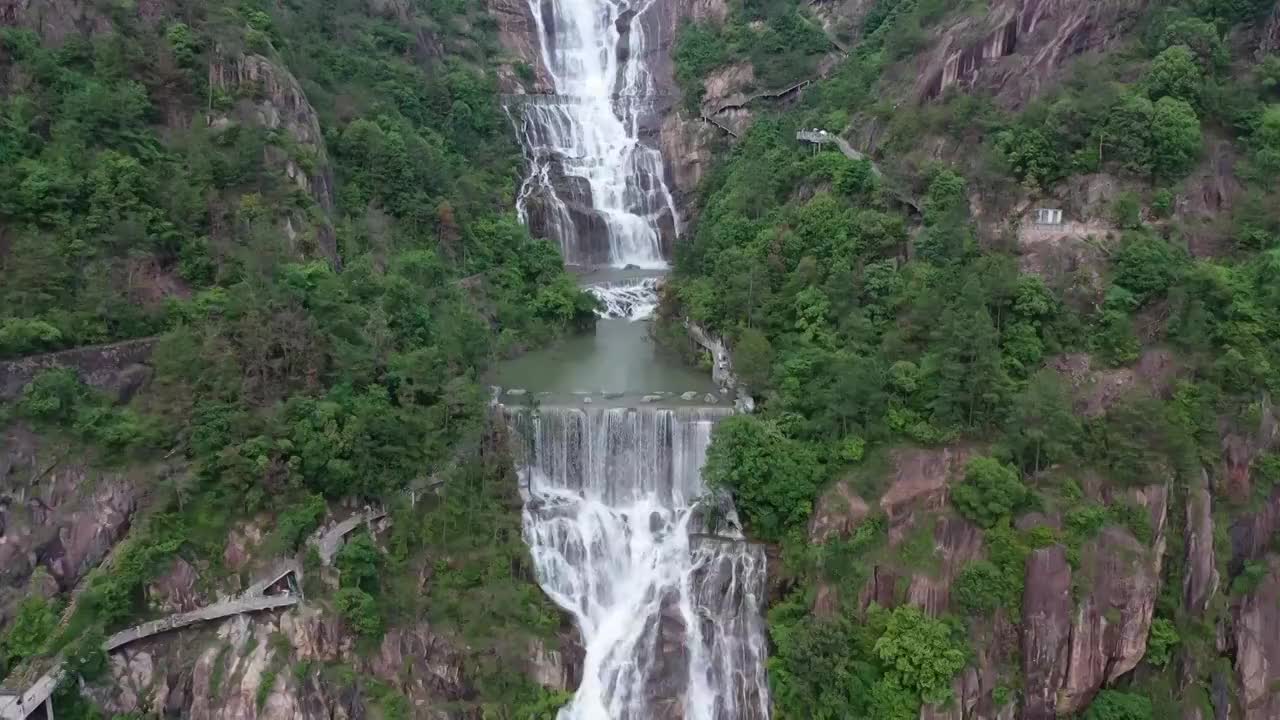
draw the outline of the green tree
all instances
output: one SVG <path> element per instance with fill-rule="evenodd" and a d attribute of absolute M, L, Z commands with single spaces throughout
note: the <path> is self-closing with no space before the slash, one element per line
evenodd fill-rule
<path fill-rule="evenodd" d="M 737 507 L 754 533 L 761 538 L 779 539 L 788 529 L 804 522 L 808 517 L 820 477 L 818 464 L 811 448 L 785 437 L 775 423 L 750 415 L 729 417 L 716 425 L 703 472 L 710 486 L 725 488 L 733 493 Z"/>
<path fill-rule="evenodd" d="M 1039 187 L 1047 187 L 1062 175 L 1062 159 L 1044 133 L 1039 129 L 1019 127 L 1003 133 L 996 139 L 996 146 L 1009 164 L 1015 176 Z"/>
<path fill-rule="evenodd" d="M 734 367 L 744 382 L 751 388 L 763 388 L 768 384 L 773 360 L 774 351 L 767 335 L 757 328 L 745 328 L 740 332 L 734 347 Z"/>
<path fill-rule="evenodd" d="M 1280 176 L 1280 105 L 1270 105 L 1262 114 L 1257 127 L 1249 140 L 1252 151 L 1251 164 L 1253 173 L 1260 180 L 1271 186 L 1276 185 L 1276 178 Z"/>
<path fill-rule="evenodd" d="M 1173 656 L 1173 651 L 1180 642 L 1180 638 L 1175 625 L 1169 619 L 1157 617 L 1153 620 L 1147 642 L 1146 661 L 1153 666 L 1161 668 L 1167 666 Z"/>
<path fill-rule="evenodd" d="M 1122 244 L 1113 261 L 1116 283 L 1133 294 L 1135 303 L 1141 304 L 1164 293 L 1178 281 L 1189 266 L 1190 258 L 1186 250 L 1149 232 L 1132 232 L 1124 235 Z"/>
<path fill-rule="evenodd" d="M 29 597 L 19 605 L 17 614 L 11 621 L 7 633 L 0 638 L 0 674 L 21 662 L 42 652 L 58 626 L 58 610 L 51 602 L 39 597 Z"/>
<path fill-rule="evenodd" d="M 984 528 L 991 528 L 1001 519 L 1009 517 L 1027 499 L 1027 490 L 1015 470 L 993 458 L 980 456 L 971 459 L 967 464 L 963 482 L 955 486 L 952 492 L 952 503 L 962 515 Z"/>
<path fill-rule="evenodd" d="M 1146 696 L 1114 690 L 1107 689 L 1101 691 L 1093 701 L 1084 715 L 1084 720 L 1152 720 L 1153 714 L 1152 703 Z"/>
<path fill-rule="evenodd" d="M 20 318 L 0 319 L 0 358 L 9 357 L 58 348 L 63 339 L 63 334 L 57 327 L 43 320 Z"/>
<path fill-rule="evenodd" d="M 896 680 L 901 686 L 917 693 L 925 703 L 945 702 L 951 695 L 951 680 L 966 664 L 965 648 L 954 638 L 951 627 L 941 621 L 930 618 L 919 609 L 911 606 L 900 606 L 892 611 L 883 635 L 876 642 L 874 648 L 876 654 L 886 667 L 886 677 Z"/>
<path fill-rule="evenodd" d="M 1175 45 L 1164 50 L 1155 58 L 1143 81 L 1149 95 L 1154 100 L 1169 97 L 1180 99 L 1194 106 L 1199 104 L 1203 89 L 1203 71 L 1191 49 L 1183 45 Z"/>
<path fill-rule="evenodd" d="M 980 279 L 971 276 L 965 283 L 960 293 L 946 308 L 932 336 L 935 354 L 932 358 L 934 387 L 934 398 L 931 403 L 935 421 L 941 427 L 980 427 L 991 423 L 1001 416 L 1012 387 L 1001 353 L 1000 337 L 986 303 Z"/>
<path fill-rule="evenodd" d="M 1198 17 L 1184 17 L 1173 21 L 1166 26 L 1160 38 L 1160 46 L 1162 50 L 1177 46 L 1186 46 L 1192 51 L 1203 69 L 1207 72 L 1213 72 L 1225 68 L 1229 61 L 1229 57 L 1223 44 L 1222 38 L 1214 24 Z"/>
<path fill-rule="evenodd" d="M 1167 96 L 1161 98 L 1155 103 L 1151 127 L 1151 146 L 1152 168 L 1157 176 L 1167 179 L 1174 179 L 1186 173 L 1196 161 L 1202 143 L 1200 122 L 1193 107 L 1183 99 Z"/>
<path fill-rule="evenodd" d="M 351 537 L 343 546 L 335 558 L 335 563 L 341 573 L 341 582 L 344 587 L 357 587 L 371 594 L 376 594 L 380 585 L 380 579 L 383 562 L 382 554 L 367 532 L 360 532 Z"/>
<path fill-rule="evenodd" d="M 1155 105 L 1145 96 L 1134 93 L 1123 97 L 1110 109 L 1100 130 L 1104 160 L 1114 160 L 1127 170 L 1139 174 L 1146 175 L 1152 171 L 1153 161 L 1151 136 Z"/>
<path fill-rule="evenodd" d="M 992 563 L 985 560 L 979 560 L 966 565 L 957 576 L 952 589 L 953 599 L 969 614 L 977 616 L 986 616 L 999 607 L 1004 596 L 1004 573 Z"/>
<path fill-rule="evenodd" d="M 1270 54 L 1265 57 L 1259 65 L 1257 70 L 1260 84 L 1265 92 L 1273 94 L 1280 92 L 1280 55 Z"/>
<path fill-rule="evenodd" d="M 343 619 L 358 635 L 368 639 L 375 639 L 383 633 L 383 621 L 374 598 L 369 594 L 357 587 L 343 587 L 336 594 L 335 601 Z"/>
<path fill-rule="evenodd" d="M 1020 466 L 1033 473 L 1038 473 L 1041 469 L 1066 460 L 1072 455 L 1074 443 L 1079 439 L 1081 432 L 1080 423 L 1072 411 L 1071 402 L 1066 386 L 1059 374 L 1047 368 L 1036 373 L 1013 401 L 1011 415 L 1006 429 L 1012 451 Z"/>

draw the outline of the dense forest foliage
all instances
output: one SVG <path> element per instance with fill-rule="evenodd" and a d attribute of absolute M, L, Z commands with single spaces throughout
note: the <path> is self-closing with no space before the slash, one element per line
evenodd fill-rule
<path fill-rule="evenodd" d="M 191 470 L 152 491 L 162 498 L 121 549 L 111 570 L 94 576 L 68 623 L 57 625 L 54 604 L 32 599 L 0 642 L 0 669 L 77 644 L 89 650 L 145 612 L 142 588 L 176 554 L 217 566 L 231 522 L 260 513 L 275 513 L 271 543 L 279 552 L 294 552 L 325 515 L 326 500 L 376 501 L 392 506 L 396 517 L 392 553 L 356 541 L 339 557 L 343 587 L 331 601 L 359 632 L 376 640 L 388 625 L 427 617 L 473 643 L 481 700 L 500 710 L 545 702 L 491 650 L 529 634 L 553 634 L 560 620 L 532 583 L 511 498 L 510 464 L 478 454 L 486 398 L 477 377 L 491 360 L 592 323 L 594 304 L 564 272 L 557 248 L 529 237 L 512 210 L 522 159 L 498 100 L 492 68 L 498 47 L 484 6 L 467 2 L 430 3 L 432 35 L 414 34 L 392 12 L 380 17 L 356 0 L 318 2 L 177 2 L 173 22 L 151 23 L 122 7 L 113 10 L 110 32 L 52 44 L 20 28 L 0 30 L 0 276 L 0 358 L 140 337 L 156 337 L 155 375 L 146 394 L 124 408 L 80 384 L 69 369 L 39 376 L 0 417 L 71 437 L 115 464 L 179 457 Z M 430 481 L 457 483 L 461 491 L 410 508 L 409 490 Z M 435 562 L 438 577 L 425 597 L 412 584 L 413 566 Z M 310 112 L 322 136 L 306 137 Z"/>
<path fill-rule="evenodd" d="M 1271 2 L 1152 3 L 1127 43 L 1075 61 L 1062 82 L 1017 112 L 1004 111 L 980 92 L 954 91 L 910 111 L 899 110 L 885 71 L 920 48 L 923 35 L 948 12 L 981 14 L 981 5 L 923 0 L 879 0 L 848 57 L 788 107 L 758 110 L 750 130 L 704 184 L 695 231 L 681 247 L 663 310 L 669 318 L 689 318 L 730 341 L 735 370 L 759 403 L 756 415 L 728 420 L 717 428 L 706 470 L 709 480 L 731 490 L 753 534 L 783 544 L 786 572 L 798 578 L 792 598 L 770 611 L 770 675 L 777 717 L 918 718 L 921 704 L 947 699 L 925 680 L 935 671 L 950 678 L 965 662 L 947 666 L 950 642 L 966 653 L 995 612 L 1017 621 L 1028 552 L 1060 543 L 1078 567 L 1082 545 L 1109 524 L 1124 527 L 1145 544 L 1153 537 L 1146 511 L 1122 503 L 1098 504 L 1081 491 L 1085 476 L 1100 476 L 1115 490 L 1171 478 L 1176 515 L 1204 469 L 1220 464 L 1222 428 L 1252 428 L 1280 379 L 1280 298 L 1274 291 L 1280 266 L 1280 77 L 1280 59 L 1231 48 L 1230 33 L 1261 19 Z M 887 551 L 884 516 L 865 521 L 851 537 L 811 547 L 805 528 L 822 487 L 844 478 L 868 501 L 884 492 L 889 449 L 905 445 L 978 447 L 950 496 L 951 511 L 982 528 L 988 556 L 965 567 L 950 591 L 959 614 L 901 640 L 896 616 L 847 608 L 832 620 L 810 613 L 819 585 L 856 597 Z M 1089 172 L 1121 178 L 1110 212 L 1115 229 L 1094 280 L 1088 267 L 1062 278 L 1022 271 L 1011 236 L 971 216 L 972 198 L 1007 209 L 1010 196 L 1036 194 Z M 1177 716 L 1180 699 L 1170 666 L 1171 649 L 1180 645 L 1213 663 L 1213 618 L 1194 617 L 1180 602 L 1180 539 L 1175 528 L 1142 673 L 1099 695 L 1085 717 L 1111 720 Z M 1192 256 L 1172 204 L 1181 182 L 1208 151 L 1208 138 L 1228 140 L 1239 154 L 1244 199 L 1218 225 L 1225 248 Z M 1128 367 L 1151 347 L 1174 354 L 1180 379 L 1165 394 L 1132 389 L 1105 413 L 1078 414 L 1067 380 L 1045 362 L 1070 352 L 1089 353 L 1097 366 Z M 715 67 L 740 59 L 787 70 L 775 85 L 812 71 L 793 62 L 809 46 L 796 40 L 780 53 L 736 39 L 755 11 L 748 7 L 724 24 L 687 25 L 676 52 L 677 74 L 689 88 Z M 795 142 L 797 129 L 845 130 L 875 124 L 878 171 L 832 149 L 812 152 Z M 896 546 L 893 563 L 927 572 L 933 562 L 932 527 Z M 1274 490 L 1273 456 L 1265 455 L 1249 498 L 1219 498 L 1233 513 L 1255 507 Z M 891 642 L 938 666 L 902 682 L 901 661 L 882 652 Z M 962 149 L 950 162 L 924 159 L 918 149 L 939 137 Z M 1031 511 L 1063 517 L 1062 526 L 1015 529 L 1012 520 Z M 1014 665 L 996 698 L 997 708 L 1018 691 L 1020 672 Z M 1263 569 L 1247 564 L 1232 592 L 1243 592 Z"/>
<path fill-rule="evenodd" d="M 1222 433 L 1257 427 L 1280 383 L 1280 56 L 1257 58 L 1232 40 L 1274 6 L 1269 0 L 1176 0 L 1151 4 L 1116 46 L 1078 58 L 1043 92 L 1011 112 L 980 92 L 951 91 L 903 110 L 900 71 L 948 18 L 982 17 L 990 4 L 976 0 L 876 0 L 858 24 L 826 28 L 804 3 L 753 0 L 731 4 L 725 23 L 685 23 L 674 49 L 675 74 L 690 107 L 702 98 L 702 79 L 732 63 L 752 63 L 756 92 L 816 81 L 778 106 L 753 105 L 754 123 L 705 178 L 691 231 L 680 243 L 661 311 L 660 338 L 686 348 L 685 318 L 726 339 L 759 412 L 720 423 L 706 463 L 708 482 L 731 491 L 751 535 L 778 547 L 785 597 L 768 611 L 774 717 L 917 719 L 924 705 L 951 703 L 953 678 L 973 661 L 993 624 L 1019 622 L 1028 556 L 1058 546 L 1074 569 L 1109 527 L 1150 545 L 1156 532 L 1146 512 L 1117 493 L 1167 480 L 1173 518 L 1185 517 L 1189 491 L 1222 462 Z M 72 33 L 55 43 L 27 29 L 0 29 L 0 360 L 104 343 L 154 339 L 154 378 L 126 405 L 86 387 L 71 370 L 44 371 L 0 411 L 0 427 L 23 426 L 76 445 L 104 466 L 159 465 L 138 523 L 76 598 L 28 596 L 0 634 L 0 677 L 64 656 L 74 676 L 104 675 L 103 637 L 152 615 L 145 589 L 177 556 L 229 577 L 222 554 L 230 530 L 251 517 L 269 517 L 265 553 L 305 558 L 311 598 L 338 615 L 366 654 L 392 629 L 426 621 L 466 647 L 472 710 L 493 718 L 549 718 L 566 698 L 538 687 L 511 662 L 535 639 L 551 644 L 563 618 L 530 580 L 509 459 L 486 436 L 481 372 L 497 359 L 592 326 L 594 301 L 575 287 L 552 243 L 530 237 L 512 213 L 522 158 L 497 98 L 495 21 L 479 0 L 385 3 L 356 0 L 165 0 L 159 22 L 126 3 L 99 3 L 110 32 Z M 819 496 L 837 481 L 872 501 L 885 491 L 892 452 L 905 446 L 967 450 L 944 512 L 978 528 L 985 553 L 956 574 L 950 613 L 936 618 L 908 604 L 814 613 L 819 587 L 856 598 L 878 565 L 936 572 L 933 517 L 891 542 L 889 517 L 873 510 L 848 536 L 813 545 L 806 530 Z M 1193 614 L 1181 599 L 1184 536 L 1174 520 L 1142 666 L 1099 693 L 1082 715 L 1086 720 L 1153 720 L 1205 701 L 1206 673 L 1225 662 L 1216 639 L 1223 603 Z M 1029 272 L 1019 260 L 1015 227 L 996 226 L 975 207 L 1013 216 L 1016 203 L 1095 173 L 1117 178 L 1096 265 L 1065 273 Z M 1048 361 L 1083 353 L 1100 369 L 1130 368 L 1153 349 L 1173 357 L 1177 379 L 1159 393 L 1139 384 L 1100 412 L 1080 413 L 1072 385 Z M 1176 199 L 1191 173 L 1225 142 L 1243 187 L 1231 212 L 1213 220 L 1211 250 L 1194 251 Z M 357 533 L 335 558 L 336 588 L 314 581 L 320 560 L 304 543 L 333 506 L 387 505 L 392 521 L 384 538 Z M 270 674 L 321 672 L 364 693 L 383 718 L 410 717 L 405 697 L 347 667 L 269 669 Z M 874 163 L 796 144 L 798 128 L 848 132 L 875 125 Z M 1280 454 L 1257 459 L 1247 497 L 1214 496 L 1224 513 L 1250 511 L 1280 487 Z M 1225 564 L 1224 593 L 1238 598 L 1262 582 L 1260 563 Z M 68 682 L 59 697 L 59 718 L 101 717 Z M 1000 707 L 1024 691 L 1012 660 L 989 696 Z M 1086 486 L 1099 477 L 1117 494 L 1104 503 Z M 407 28 L 397 7 L 424 14 Z M 1033 513 L 1059 523 L 1018 523 Z"/>

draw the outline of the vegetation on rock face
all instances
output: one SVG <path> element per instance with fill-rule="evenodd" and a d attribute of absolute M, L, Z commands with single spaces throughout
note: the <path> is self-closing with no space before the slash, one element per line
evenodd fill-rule
<path fill-rule="evenodd" d="M 954 487 L 952 493 L 952 502 L 961 514 L 981 527 L 990 528 L 1002 519 L 1008 519 L 1025 501 L 1028 492 L 1014 469 L 988 457 L 978 457 L 969 461 L 965 471 L 964 481 Z"/>
<path fill-rule="evenodd" d="M 923 615 L 917 608 L 901 607 L 891 611 L 873 607 L 863 621 L 848 614 L 825 620 L 814 620 L 800 598 L 792 598 L 770 610 L 769 625 L 774 648 L 769 667 L 776 717 L 787 719 L 809 717 L 834 720 L 847 717 L 918 718 L 921 704 L 946 701 L 952 677 L 964 666 L 966 655 L 953 627 Z"/>
<path fill-rule="evenodd" d="M 478 455 L 486 404 L 478 378 L 491 360 L 592 324 L 594 303 L 565 273 L 555 246 L 529 236 L 512 212 L 521 158 L 497 99 L 495 33 L 482 3 L 405 4 L 405 13 L 380 13 L 361 0 L 310 3 L 173 1 L 143 12 L 122 5 L 99 17 L 111 32 L 71 33 L 57 43 L 22 28 L 0 29 L 0 359 L 143 336 L 157 336 L 151 381 L 127 406 L 115 405 L 62 369 L 41 373 L 1 415 L 102 450 L 104 462 L 180 461 L 180 478 L 154 486 L 155 506 L 133 529 L 109 569 L 89 578 L 69 622 L 59 627 L 36 599 L 0 635 L 4 666 L 80 643 L 148 615 L 144 589 L 178 554 L 216 575 L 231 524 L 264 512 L 276 518 L 267 549 L 291 555 L 322 521 L 328 501 L 354 500 L 399 507 L 429 473 L 468 489 L 397 512 L 392 548 L 361 535 L 338 556 L 342 588 L 317 598 L 375 644 L 384 630 L 431 616 L 432 624 L 467 648 L 475 706 L 550 708 L 554 701 L 514 675 L 507 657 L 525 657 L 528 637 L 553 635 L 560 620 L 533 584 L 502 474 Z M 430 611 L 412 582 L 433 567 Z"/>
<path fill-rule="evenodd" d="M 1148 718 L 1171 709 L 1174 659 L 1188 657 L 1204 687 L 1218 651 L 1196 637 L 1213 637 L 1222 611 L 1183 608 L 1185 503 L 1205 472 L 1213 481 L 1219 524 L 1274 495 L 1266 460 L 1244 479 L 1248 498 L 1226 493 L 1223 436 L 1252 437 L 1277 385 L 1280 303 L 1269 287 L 1279 248 L 1280 58 L 1255 58 L 1253 40 L 1271 4 L 1262 2 L 1181 2 L 1158 4 L 1133 17 L 1133 29 L 1104 52 L 1073 61 L 1038 93 L 1000 102 L 982 87 L 953 89 L 916 106 L 900 82 L 922 63 L 894 64 L 920 47 L 921 29 L 980 10 L 965 3 L 881 0 L 872 4 L 847 57 L 785 106 L 754 105 L 751 126 L 704 183 L 690 241 L 680 246 L 662 317 L 688 318 L 726 338 L 757 403 L 757 418 L 717 428 L 707 473 L 736 495 L 750 533 L 783 543 L 784 575 L 795 580 L 794 594 L 770 613 L 771 680 L 778 717 L 896 717 L 892 701 L 870 712 L 871 698 L 928 697 L 925 688 L 892 687 L 874 649 L 884 629 L 878 611 L 857 612 L 868 597 L 903 599 L 907 579 L 917 603 L 941 582 L 949 591 L 949 605 L 929 611 L 963 613 L 970 630 L 956 635 L 994 654 L 1004 690 L 995 707 L 1019 700 L 1020 663 L 1003 655 L 992 635 L 1021 622 L 1028 558 L 1038 549 L 1060 544 L 1072 569 L 1075 600 L 1090 592 L 1090 554 L 1112 531 L 1164 552 L 1161 602 L 1146 643 L 1147 672 L 1125 676 L 1081 713 L 1088 718 Z M 856 541 L 872 519 L 817 548 L 805 547 L 805 522 L 827 480 L 874 494 L 885 484 L 848 478 L 882 475 L 886 446 L 959 444 L 984 448 L 948 486 L 949 507 L 938 512 L 924 500 L 897 515 L 889 549 Z M 720 65 L 756 61 L 714 27 L 690 25 L 682 33 L 675 62 L 687 92 Z M 982 532 L 978 554 L 941 578 L 918 564 L 918 547 L 959 541 L 933 534 L 935 513 L 956 513 Z M 1030 206 L 1061 207 L 1065 200 L 1069 219 L 1097 222 L 1077 246 L 1046 252 L 1021 214 Z M 814 152 L 795 141 L 796 130 L 818 127 L 870 144 L 879 174 L 827 147 Z M 1222 213 L 1197 205 L 1205 182 L 1231 184 Z M 1227 569 L 1243 594 L 1266 574 L 1257 562 Z M 1168 488 L 1167 501 L 1130 493 L 1150 484 Z M 812 458 L 791 481 L 782 465 L 800 457 Z M 910 493 L 921 470 L 912 466 L 901 480 Z M 1085 198 L 1095 182 L 1107 198 Z"/>

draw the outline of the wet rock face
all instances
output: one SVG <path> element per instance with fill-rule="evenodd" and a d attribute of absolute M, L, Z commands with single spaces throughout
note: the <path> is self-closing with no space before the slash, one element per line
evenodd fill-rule
<path fill-rule="evenodd" d="M 1027 559 L 1023 609 L 1022 659 L 1026 696 L 1021 720 L 1051 720 L 1056 718 L 1056 692 L 1064 683 L 1068 663 L 1072 608 L 1071 591 L 1072 572 L 1062 545 L 1033 551 Z"/>
<path fill-rule="evenodd" d="M 526 674 L 541 686 L 557 691 L 570 692 L 576 690 L 582 680 L 582 670 L 585 654 L 578 629 L 570 622 L 567 627 L 560 632 L 557 647 L 551 648 L 543 640 L 533 640 L 530 644 Z"/>
<path fill-rule="evenodd" d="M 656 629 L 646 628 L 644 635 L 654 640 L 650 646 L 641 650 L 641 656 L 637 659 L 642 666 L 647 665 L 652 668 L 644 688 L 646 703 L 656 720 L 684 720 L 684 707 L 685 679 L 688 675 L 689 654 L 687 641 L 688 631 L 678 606 L 679 598 L 672 592 L 664 601 L 659 615 L 651 621 L 656 623 Z"/>
<path fill-rule="evenodd" d="M 994 92 L 997 102 L 1010 109 L 1021 107 L 1042 88 L 1069 59 L 1082 53 L 1107 47 L 1121 37 L 1138 18 L 1147 0 L 997 0 L 982 19 L 963 19 L 947 30 L 928 58 L 919 78 L 916 94 L 923 102 L 937 98 L 950 88 L 981 86 Z"/>
<path fill-rule="evenodd" d="M 854 492 L 850 483 L 843 480 L 835 483 L 818 499 L 811 518 L 809 528 L 809 539 L 812 544 L 822 544 L 834 539 L 848 537 L 871 511 L 868 503 Z"/>
<path fill-rule="evenodd" d="M 1236 602 L 1232 609 L 1234 637 L 1236 649 L 1235 667 L 1240 690 L 1239 697 L 1243 720 L 1272 720 L 1280 716 L 1280 647 L 1280 555 L 1272 554 L 1266 558 L 1267 573 L 1259 586 Z"/>
<path fill-rule="evenodd" d="M 968 448 L 947 447 L 936 449 L 905 449 L 893 451 L 892 459 L 894 475 L 889 488 L 880 499 L 880 507 L 888 517 L 890 525 L 890 543 L 895 544 L 901 540 L 919 514 L 943 510 L 947 504 L 949 483 L 960 478 L 965 464 L 972 453 Z"/>
<path fill-rule="evenodd" d="M 509 53 L 526 66 L 534 70 L 533 83 L 528 83 L 509 66 L 502 66 L 499 71 L 499 86 L 503 93 L 531 92 L 535 93 L 548 92 L 551 88 L 550 77 L 541 55 L 537 37 L 536 22 L 527 0 L 488 0 L 488 9 L 497 26 L 499 43 Z"/>
<path fill-rule="evenodd" d="M 4 617 L 37 566 L 45 569 L 63 592 L 71 589 L 88 571 L 102 561 L 128 530 L 136 509 L 141 483 L 138 478 L 126 472 L 94 469 L 82 455 L 16 425 L 0 435 L 0 618 Z"/>
<path fill-rule="evenodd" d="M 1214 546 L 1214 530 L 1212 510 L 1212 496 L 1205 485 L 1190 491 L 1187 501 L 1186 552 L 1186 569 L 1183 585 L 1184 604 L 1191 612 L 1199 614 L 1205 611 L 1218 588 L 1220 577 L 1215 561 Z M 1207 478 L 1202 481 L 1207 486 Z"/>
<path fill-rule="evenodd" d="M 1149 513 L 1153 535 L 1149 543 L 1140 542 L 1124 529 L 1110 526 L 1083 546 L 1077 584 L 1078 603 L 1073 602 L 1073 574 L 1066 561 L 1065 549 L 1059 546 L 1035 551 L 1028 557 L 1023 606 L 1023 664 L 1026 693 L 1023 720 L 1042 720 L 1083 710 L 1102 687 L 1133 669 L 1143 657 L 1159 590 L 1165 542 L 1167 487 L 1159 485 L 1129 492 L 1127 499 L 1144 507 Z"/>
<path fill-rule="evenodd" d="M 525 201 L 528 228 L 533 236 L 546 238 L 563 237 L 572 238 L 570 253 L 576 261 L 586 265 L 600 264 L 608 261 L 608 227 L 603 217 L 593 209 L 591 188 L 587 179 L 566 174 L 560 161 L 554 158 L 548 165 L 548 180 L 556 192 L 555 196 L 543 185 L 533 186 Z"/>

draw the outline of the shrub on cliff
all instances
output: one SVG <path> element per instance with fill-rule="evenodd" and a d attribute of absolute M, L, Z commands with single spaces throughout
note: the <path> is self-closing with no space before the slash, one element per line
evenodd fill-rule
<path fill-rule="evenodd" d="M 984 528 L 991 528 L 1001 519 L 1009 516 L 1027 499 L 1027 489 L 1014 469 L 990 457 L 975 457 L 967 464 L 964 481 L 953 489 L 952 502 L 960 514 Z"/>
<path fill-rule="evenodd" d="M 1153 713 L 1151 700 L 1146 697 L 1140 695 L 1113 690 L 1103 690 L 1095 699 L 1084 715 L 1084 720 L 1151 720 Z"/>
<path fill-rule="evenodd" d="M 950 697 L 952 677 L 962 669 L 966 662 L 966 653 L 950 627 L 942 621 L 928 617 L 918 607 L 900 606 L 892 611 L 883 635 L 875 643 L 875 653 L 887 667 L 886 677 L 908 690 L 916 692 L 925 703 L 944 703 Z"/>
<path fill-rule="evenodd" d="M 786 437 L 774 423 L 751 416 L 734 416 L 717 424 L 703 473 L 710 486 L 724 488 L 732 492 L 738 509 L 754 535 L 768 539 L 779 539 L 788 529 L 802 524 L 808 517 L 819 480 L 819 466 L 812 448 Z"/>

